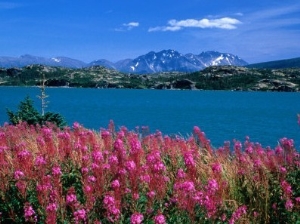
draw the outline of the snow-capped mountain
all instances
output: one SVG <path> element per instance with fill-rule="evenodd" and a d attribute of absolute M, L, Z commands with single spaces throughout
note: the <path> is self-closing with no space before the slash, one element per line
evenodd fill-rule
<path fill-rule="evenodd" d="M 58 66 L 72 68 L 79 68 L 86 67 L 86 63 L 79 60 L 74 59 L 66 57 L 54 57 L 50 59 L 50 64 L 52 64 L 54 66 Z"/>
<path fill-rule="evenodd" d="M 0 57 L 0 67 L 8 68 L 11 67 L 23 67 L 29 65 L 38 64 L 50 66 L 56 66 L 74 68 L 81 68 L 86 66 L 86 63 L 83 62 L 78 60 L 65 57 L 59 57 L 47 58 L 29 55 L 27 54 L 28 55 L 23 55 L 19 57 Z"/>
<path fill-rule="evenodd" d="M 152 51 L 144 55 L 140 56 L 135 59 L 130 61 L 127 64 L 125 63 L 117 69 L 123 72 L 140 73 L 152 73 L 172 71 L 188 72 L 197 70 L 197 67 L 190 63 L 189 59 L 183 55 L 176 51 L 172 50 L 164 50 L 156 53 Z"/>
<path fill-rule="evenodd" d="M 22 67 L 34 64 L 39 64 L 49 66 L 56 66 L 72 68 L 79 68 L 95 66 L 103 66 L 107 68 L 116 70 L 127 73 L 144 74 L 150 74 L 154 73 L 175 71 L 182 72 L 189 72 L 198 71 L 210 66 L 221 65 L 227 65 L 244 66 L 248 64 L 239 57 L 229 53 L 222 53 L 214 51 L 209 51 L 203 52 L 198 55 L 190 53 L 186 54 L 182 54 L 174 50 L 163 50 L 159 52 L 152 51 L 144 55 L 142 55 L 134 59 L 129 59 L 121 60 L 115 63 L 109 61 L 104 59 L 96 60 L 90 63 L 86 63 L 78 60 L 65 57 L 58 57 L 48 58 L 25 55 L 18 57 L 0 57 L 0 67 L 8 68 L 9 67 Z"/>
<path fill-rule="evenodd" d="M 246 62 L 237 56 L 232 54 L 213 51 L 202 52 L 201 54 L 197 55 L 190 53 L 185 55 L 178 52 L 174 50 L 164 50 L 156 53 L 152 51 L 144 55 L 140 56 L 135 59 L 120 63 L 120 62 L 115 66 L 117 70 L 124 72 L 135 73 L 140 74 L 149 73 L 166 72 L 170 71 L 189 72 L 198 71 L 210 66 L 223 65 L 228 65 L 243 66 L 248 64 Z M 117 65 L 121 64 L 121 66 Z"/>

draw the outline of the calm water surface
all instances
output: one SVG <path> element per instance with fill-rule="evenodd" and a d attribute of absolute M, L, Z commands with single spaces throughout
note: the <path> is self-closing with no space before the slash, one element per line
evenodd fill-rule
<path fill-rule="evenodd" d="M 254 92 L 207 91 L 178 91 L 107 89 L 54 88 L 46 88 L 49 103 L 47 111 L 56 112 L 62 114 L 70 125 L 76 121 L 86 127 L 97 130 L 107 127 L 109 120 L 113 120 L 116 127 L 125 126 L 131 131 L 137 126 L 149 126 L 151 134 L 157 130 L 168 135 L 179 134 L 185 137 L 191 134 L 194 126 L 199 126 L 205 133 L 215 147 L 221 146 L 224 141 L 231 141 L 235 139 L 243 141 L 247 135 L 254 142 L 258 142 L 265 146 L 275 147 L 280 138 L 284 137 L 293 138 L 299 150 L 300 136 L 300 128 L 297 124 L 297 113 L 300 113 L 300 93 Z M 19 103 L 28 95 L 35 101 L 36 107 L 40 109 L 39 102 L 36 96 L 40 94 L 39 88 L 31 87 L 0 87 L 0 125 L 7 121 L 6 108 L 16 110 Z"/>

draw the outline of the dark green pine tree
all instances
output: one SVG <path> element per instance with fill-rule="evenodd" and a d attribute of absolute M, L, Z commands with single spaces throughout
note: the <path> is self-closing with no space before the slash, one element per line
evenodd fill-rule
<path fill-rule="evenodd" d="M 15 125 L 21 122 L 26 122 L 30 125 L 47 125 L 47 123 L 51 123 L 56 125 L 57 127 L 62 128 L 67 125 L 64 119 L 60 114 L 51 112 L 48 112 L 43 115 L 38 112 L 34 107 L 33 105 L 33 101 L 27 96 L 24 100 L 20 102 L 17 112 L 12 112 L 11 110 L 7 109 L 7 113 L 9 118 L 9 122 L 14 125 Z"/>
<path fill-rule="evenodd" d="M 31 125 L 34 125 L 39 124 L 42 119 L 42 118 L 39 112 L 34 108 L 33 103 L 33 102 L 28 95 L 24 100 L 25 101 L 21 101 L 18 107 L 18 111 L 16 112 L 15 113 L 8 109 L 7 108 L 7 113 L 9 118 L 9 122 L 14 125 L 24 121 Z"/>

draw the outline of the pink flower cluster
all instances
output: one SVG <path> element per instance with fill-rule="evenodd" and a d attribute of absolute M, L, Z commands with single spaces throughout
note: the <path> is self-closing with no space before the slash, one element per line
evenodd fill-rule
<path fill-rule="evenodd" d="M 100 221 L 115 223 L 129 221 L 134 224 L 149 222 L 160 224 L 167 223 L 169 218 L 185 216 L 192 222 L 225 222 L 229 223 L 244 222 L 254 222 L 269 223 L 272 214 L 264 217 L 260 214 L 266 214 L 274 201 L 282 201 L 282 209 L 289 212 L 296 212 L 300 205 L 300 196 L 294 192 L 295 186 L 288 178 L 290 172 L 297 171 L 300 167 L 300 157 L 291 139 L 283 138 L 275 149 L 263 148 L 259 143 L 252 143 L 248 137 L 244 144 L 235 140 L 232 149 L 229 142 L 217 149 L 213 149 L 205 135 L 198 127 L 194 127 L 194 135 L 189 138 L 162 136 L 162 132 L 146 135 L 129 131 L 123 126 L 117 133 L 112 122 L 107 129 L 97 132 L 86 129 L 76 122 L 71 128 L 60 129 L 53 127 L 34 127 L 23 124 L 15 126 L 8 125 L 0 128 L 0 193 L 4 196 L 11 187 L 16 188 L 20 202 L 24 208 L 24 221 L 29 222 L 36 222 L 41 219 L 48 223 L 100 223 Z M 13 219 L 16 213 L 12 208 L 8 218 Z M 278 196 L 274 194 L 273 187 L 281 189 Z M 246 194 L 255 192 L 255 198 Z M 264 206 L 257 206 L 264 203 L 271 203 Z M 273 206 L 280 206 L 279 202 Z"/>

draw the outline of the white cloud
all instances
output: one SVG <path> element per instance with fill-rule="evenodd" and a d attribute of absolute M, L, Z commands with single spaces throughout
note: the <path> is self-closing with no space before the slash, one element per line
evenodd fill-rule
<path fill-rule="evenodd" d="M 132 30 L 132 29 L 137 27 L 139 26 L 139 22 L 128 22 L 130 23 L 126 23 L 122 24 L 122 27 L 116 28 L 115 31 L 122 32 Z"/>
<path fill-rule="evenodd" d="M 139 23 L 137 22 L 129 22 L 131 23 L 123 24 L 125 26 L 134 27 L 138 27 L 139 25 Z"/>
<path fill-rule="evenodd" d="M 236 25 L 240 24 L 242 22 L 234 18 L 226 17 L 222 17 L 224 18 L 216 19 L 209 19 L 205 18 L 200 20 L 192 19 L 180 20 L 178 21 L 174 19 L 168 21 L 168 26 L 149 28 L 148 32 L 161 31 L 177 31 L 182 29 L 183 28 L 203 28 L 201 29 L 209 28 L 230 29 L 236 29 L 237 27 Z"/>
<path fill-rule="evenodd" d="M 124 23 L 123 25 L 125 28 L 126 26 L 128 30 L 130 30 L 134 28 L 139 26 L 139 23 L 137 22 L 130 22 L 128 23 Z"/>

